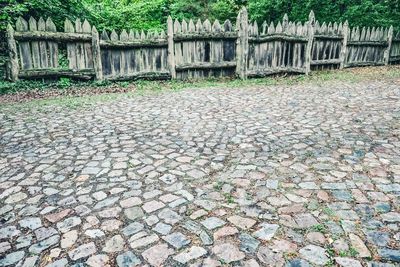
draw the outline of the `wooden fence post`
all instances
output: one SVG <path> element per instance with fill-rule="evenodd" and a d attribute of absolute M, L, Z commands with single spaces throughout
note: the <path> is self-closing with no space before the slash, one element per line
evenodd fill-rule
<path fill-rule="evenodd" d="M 100 47 L 99 34 L 95 26 L 93 26 L 92 29 L 92 51 L 93 65 L 95 73 L 96 80 L 100 80 L 99 81 L 103 80 L 103 75 L 101 58 Z"/>
<path fill-rule="evenodd" d="M 172 79 L 176 79 L 176 68 L 174 48 L 174 34 L 173 21 L 171 16 L 168 16 L 167 23 L 167 28 L 168 48 L 168 63 L 169 69 Z"/>
<path fill-rule="evenodd" d="M 341 50 L 340 55 L 340 69 L 342 69 L 344 68 L 346 64 L 347 50 L 347 46 L 349 31 L 349 25 L 347 19 L 343 25 L 343 38 Z"/>
<path fill-rule="evenodd" d="M 305 61 L 306 75 L 309 75 L 310 69 L 311 71 L 312 49 L 313 41 L 314 37 L 315 17 L 314 13 L 312 10 L 309 15 L 309 19 L 307 27 L 308 29 L 308 40 L 306 50 Z"/>
<path fill-rule="evenodd" d="M 18 57 L 16 44 L 14 36 L 14 31 L 13 27 L 9 24 L 8 23 L 7 30 L 7 38 L 8 46 L 9 58 L 9 62 L 7 65 L 8 68 L 7 73 L 9 74 L 9 78 L 14 82 L 18 80 L 19 67 L 18 62 Z"/>
<path fill-rule="evenodd" d="M 236 59 L 237 63 L 236 70 L 237 75 L 242 79 L 247 79 L 247 69 L 248 47 L 249 28 L 248 23 L 248 15 L 247 11 L 244 6 L 239 13 L 237 19 L 236 28 L 237 26 L 238 35 L 236 53 Z"/>
<path fill-rule="evenodd" d="M 388 34 L 388 38 L 387 40 L 388 44 L 387 48 L 385 52 L 385 65 L 388 65 L 390 61 L 391 48 L 392 44 L 393 36 L 393 27 L 392 25 L 389 29 Z"/>

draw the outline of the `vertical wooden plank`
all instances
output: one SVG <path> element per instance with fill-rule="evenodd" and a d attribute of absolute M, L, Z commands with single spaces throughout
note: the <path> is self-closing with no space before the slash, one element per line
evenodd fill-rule
<path fill-rule="evenodd" d="M 67 44 L 67 54 L 69 65 L 69 69 L 74 70 L 78 69 L 77 68 L 77 64 L 76 49 L 75 43 L 69 42 Z M 67 32 L 74 33 L 75 31 L 74 27 L 70 20 L 66 19 L 64 25 L 64 31 Z"/>
<path fill-rule="evenodd" d="M 313 11 L 311 11 L 309 15 L 308 28 L 307 33 L 308 31 L 308 40 L 306 50 L 306 62 L 305 66 L 306 70 L 306 75 L 308 75 L 310 71 L 311 67 L 311 53 L 312 45 L 314 37 L 314 30 L 315 20 L 315 16 Z"/>
<path fill-rule="evenodd" d="M 275 41 L 271 41 L 273 42 L 269 42 L 270 45 L 269 50 L 270 48 L 270 52 L 269 52 L 271 56 L 270 61 L 270 67 L 273 68 L 277 66 L 276 51 L 277 42 Z M 272 34 L 276 33 L 276 29 L 274 24 L 272 21 L 271 23 L 268 30 L 268 34 Z"/>
<path fill-rule="evenodd" d="M 195 57 L 197 53 L 196 48 L 196 42 L 195 40 L 191 40 L 189 43 L 189 55 L 188 62 L 193 63 L 195 62 Z M 188 28 L 188 32 L 194 34 L 196 31 L 195 25 L 192 19 L 189 20 Z M 197 78 L 200 76 L 198 70 L 194 70 L 192 71 L 193 77 Z"/>
<path fill-rule="evenodd" d="M 85 68 L 90 69 L 94 68 L 93 67 L 93 59 L 92 44 L 88 42 L 85 42 L 83 46 L 84 48 L 85 66 Z M 92 32 L 91 26 L 87 20 L 85 19 L 83 24 L 82 25 L 82 32 L 85 33 L 91 34 Z"/>
<path fill-rule="evenodd" d="M 29 42 L 23 41 L 22 41 L 18 43 L 21 63 L 21 68 L 24 69 L 31 69 L 32 67 L 32 63 L 30 46 Z M 16 22 L 16 31 L 20 32 L 24 32 L 28 31 L 28 24 L 23 18 L 19 17 Z"/>
<path fill-rule="evenodd" d="M 195 63 L 203 61 L 204 55 L 204 50 L 205 42 L 202 40 L 196 40 L 195 43 Z M 196 23 L 196 31 L 197 33 L 201 33 L 203 30 L 203 25 L 200 19 L 198 19 Z M 202 77 L 203 71 L 199 70 L 197 73 L 197 77 Z"/>
<path fill-rule="evenodd" d="M 141 60 L 142 62 L 141 53 L 141 49 L 139 48 L 135 49 L 134 49 L 135 67 L 135 72 L 140 72 L 141 70 Z M 135 38 L 136 40 L 140 40 L 141 38 L 139 31 L 136 30 L 135 33 Z"/>
<path fill-rule="evenodd" d="M 143 49 L 140 49 L 141 60 L 140 61 L 140 71 L 144 71 L 148 70 L 149 64 L 149 49 L 141 48 Z M 140 40 L 142 40 L 143 41 L 147 39 L 147 37 L 146 33 L 142 30 L 140 36 Z"/>
<path fill-rule="evenodd" d="M 41 69 L 42 68 L 48 68 L 49 63 L 48 62 L 48 53 L 47 48 L 46 41 L 39 41 L 40 60 Z M 41 17 L 38 22 L 38 31 L 46 31 L 46 25 L 44 19 Z"/>
<path fill-rule="evenodd" d="M 135 55 L 135 49 L 129 49 L 128 51 L 129 55 L 128 60 L 128 74 L 133 74 L 135 71 L 135 66 L 136 62 Z M 129 37 L 128 35 L 129 41 L 134 41 L 135 39 L 135 35 L 133 30 L 130 30 L 129 33 Z"/>
<path fill-rule="evenodd" d="M 287 42 L 286 41 L 282 41 L 282 46 L 281 63 L 282 67 L 286 67 L 287 46 Z M 285 13 L 282 22 L 282 33 L 287 34 L 289 34 L 288 28 L 289 24 L 288 15 L 286 14 Z"/>
<path fill-rule="evenodd" d="M 112 77 L 116 78 L 117 77 L 120 75 L 120 50 L 116 49 L 112 49 L 114 50 L 111 50 L 111 73 Z M 113 30 L 110 36 L 110 40 L 113 41 L 118 41 L 119 39 L 118 35 L 115 30 Z"/>
<path fill-rule="evenodd" d="M 16 42 L 14 36 L 14 31 L 13 27 L 9 24 L 8 23 L 6 37 L 7 35 L 8 52 L 9 58 L 8 71 L 10 80 L 14 82 L 18 80 L 19 66 L 18 62 L 18 58 Z"/>
<path fill-rule="evenodd" d="M 175 79 L 176 79 L 175 61 L 174 44 L 174 32 L 173 21 L 171 16 L 168 16 L 167 22 L 167 26 L 168 46 L 168 68 L 172 78 Z"/>
<path fill-rule="evenodd" d="M 190 51 L 189 44 L 191 42 L 185 41 L 181 43 L 182 55 L 182 59 L 181 63 L 190 63 Z M 182 34 L 187 34 L 188 30 L 188 25 L 185 19 L 183 19 L 181 23 L 181 30 Z M 188 70 L 187 73 L 188 73 L 188 77 L 186 78 L 191 78 L 192 76 L 192 70 Z"/>
<path fill-rule="evenodd" d="M 260 69 L 260 61 L 261 53 L 260 55 L 261 49 L 261 44 L 259 43 L 255 43 L 254 52 L 254 57 L 253 61 L 254 67 L 257 71 L 258 70 Z M 253 28 L 252 35 L 257 38 L 259 36 L 259 32 L 258 25 L 256 21 L 254 21 L 253 26 Z"/>
<path fill-rule="evenodd" d="M 248 47 L 248 15 L 247 11 L 245 7 L 243 7 L 239 13 L 236 24 L 237 26 L 238 35 L 237 50 L 237 65 L 236 70 L 237 76 L 238 74 L 241 79 L 247 79 L 247 69 Z"/>
<path fill-rule="evenodd" d="M 160 48 L 150 48 L 151 53 L 151 57 L 150 58 L 152 59 L 151 63 L 150 70 L 155 71 L 157 71 L 157 60 L 159 56 L 159 54 Z M 151 38 L 154 39 L 158 39 L 158 32 L 156 31 L 152 34 Z"/>
<path fill-rule="evenodd" d="M 343 69 L 346 65 L 347 54 L 348 52 L 347 48 L 347 44 L 349 36 L 349 31 L 350 31 L 348 22 L 347 19 L 343 25 L 343 31 L 342 29 L 343 34 L 342 45 L 340 54 L 340 58 L 341 62 L 340 65 L 340 69 Z"/>
<path fill-rule="evenodd" d="M 167 71 L 169 70 L 168 65 L 168 47 L 166 48 L 162 48 L 162 52 L 161 57 L 162 63 L 161 70 L 163 71 Z M 167 35 L 164 30 L 162 30 L 160 36 L 163 40 L 168 41 Z"/>
<path fill-rule="evenodd" d="M 389 64 L 391 51 L 393 36 L 393 26 L 390 26 L 388 33 L 387 40 L 388 45 L 385 51 L 384 55 L 385 65 L 387 65 Z"/>
<path fill-rule="evenodd" d="M 122 48 L 121 51 L 121 64 L 120 62 L 121 70 L 121 74 L 123 75 L 127 75 L 128 73 L 130 57 L 130 52 L 129 54 L 128 48 Z M 122 30 L 122 31 L 120 34 L 120 41 L 125 42 L 127 42 L 129 38 L 128 34 L 126 30 Z"/>
<path fill-rule="evenodd" d="M 99 81 L 103 80 L 103 74 L 101 58 L 100 43 L 99 39 L 99 35 L 97 30 L 93 25 L 92 32 L 92 50 L 93 56 L 92 54 L 93 63 L 93 67 L 95 72 L 96 78 L 96 80 L 100 80 Z"/>
<path fill-rule="evenodd" d="M 182 64 L 182 46 L 180 41 L 178 42 L 174 42 L 174 47 L 175 63 L 176 65 L 181 64 Z M 174 31 L 173 30 L 174 35 L 176 34 L 180 34 L 181 32 L 181 26 L 178 20 L 175 20 L 174 23 L 173 27 Z M 179 78 L 181 78 L 180 76 Z"/>
<path fill-rule="evenodd" d="M 49 67 L 54 68 L 58 68 L 58 45 L 56 42 L 52 42 L 50 41 L 48 42 L 47 42 L 49 53 Z M 46 21 L 46 31 L 53 32 L 57 32 L 56 27 L 51 18 L 49 17 Z"/>
<path fill-rule="evenodd" d="M 41 68 L 40 61 L 40 56 L 39 45 L 38 41 L 32 41 L 31 43 L 31 47 L 33 66 L 34 68 L 39 69 Z M 32 17 L 30 17 L 29 22 L 29 30 L 32 31 L 37 31 L 37 24 L 36 20 Z"/>
<path fill-rule="evenodd" d="M 204 41 L 204 44 L 202 53 L 204 57 L 201 59 L 206 62 L 211 62 L 212 58 L 212 45 L 211 47 L 212 41 L 206 40 L 208 41 Z M 203 30 L 206 32 L 211 32 L 212 28 L 210 21 L 207 19 L 206 19 L 203 24 Z M 212 71 L 208 70 L 202 70 L 204 78 L 205 77 L 209 77 L 212 73 Z"/>
<path fill-rule="evenodd" d="M 102 66 L 103 78 L 104 78 L 108 77 L 111 73 L 111 63 L 112 65 L 111 58 L 111 52 L 109 51 L 110 50 L 105 48 L 100 50 L 101 54 L 101 60 Z M 109 41 L 110 40 L 108 35 L 106 31 L 104 29 L 100 37 L 102 39 L 100 40 L 104 40 Z"/>
<path fill-rule="evenodd" d="M 276 62 L 275 66 L 279 68 L 281 67 L 281 63 L 282 59 L 281 54 L 282 56 L 282 43 L 284 42 L 279 40 L 274 42 L 275 44 L 275 62 Z M 282 26 L 280 21 L 279 21 L 276 27 L 275 32 L 278 33 L 282 33 Z"/>
<path fill-rule="evenodd" d="M 214 50 L 213 52 L 214 56 L 213 54 L 214 60 L 213 58 L 212 62 L 219 62 L 223 61 L 222 54 L 222 41 L 220 40 L 215 40 L 213 43 L 214 48 L 213 46 L 212 50 Z M 212 31 L 216 33 L 221 32 L 222 30 L 221 26 L 218 20 L 215 20 L 213 24 Z"/>
<path fill-rule="evenodd" d="M 84 48 L 84 44 L 81 42 L 77 42 L 76 45 L 76 54 L 77 62 L 76 62 L 78 70 L 85 69 L 85 63 Z M 76 19 L 75 24 L 75 32 L 78 33 L 82 33 L 82 25 L 80 19 Z"/>

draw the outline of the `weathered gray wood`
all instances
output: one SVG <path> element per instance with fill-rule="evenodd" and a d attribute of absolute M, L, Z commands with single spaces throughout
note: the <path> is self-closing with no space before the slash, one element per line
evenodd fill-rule
<path fill-rule="evenodd" d="M 93 66 L 95 74 L 96 80 L 100 80 L 99 81 L 103 80 L 103 74 L 101 58 L 101 52 L 100 47 L 99 34 L 95 26 L 93 26 L 92 29 L 92 48 L 91 46 L 92 52 Z"/>
<path fill-rule="evenodd" d="M 171 78 L 171 74 L 167 71 L 159 72 L 151 72 L 147 71 L 145 72 L 137 72 L 135 73 L 122 76 L 115 76 L 109 77 L 109 80 L 116 81 L 139 80 L 137 79 L 154 80 L 167 80 Z"/>
<path fill-rule="evenodd" d="M 304 68 L 300 68 L 282 67 L 275 67 L 277 68 L 258 69 L 260 70 L 250 71 L 247 73 L 248 77 L 265 77 L 281 73 L 294 73 L 303 74 L 305 73 L 305 69 Z"/>
<path fill-rule="evenodd" d="M 41 67 L 40 62 L 40 58 L 39 43 L 36 41 L 31 41 L 31 47 L 32 57 L 33 67 L 35 68 L 39 68 Z M 32 31 L 37 31 L 37 24 L 36 20 L 32 17 L 30 17 L 29 22 L 29 30 Z"/>
<path fill-rule="evenodd" d="M 18 80 L 19 66 L 18 62 L 18 58 L 16 42 L 14 38 L 14 31 L 13 27 L 9 24 L 8 24 L 6 33 L 7 39 L 8 48 L 9 62 L 7 66 L 8 70 L 7 70 L 9 77 L 10 80 L 14 82 Z"/>
<path fill-rule="evenodd" d="M 174 52 L 173 50 L 174 58 L 174 63 L 175 65 L 183 63 L 182 54 L 182 50 L 181 43 L 178 43 L 174 42 Z M 181 26 L 178 20 L 175 20 L 173 26 L 173 35 L 175 35 L 181 33 Z M 172 76 L 172 73 L 171 74 Z"/>
<path fill-rule="evenodd" d="M 167 47 L 168 45 L 168 41 L 164 39 L 153 39 L 147 40 L 145 39 L 143 40 L 124 41 L 116 40 L 118 41 L 101 40 L 100 43 L 101 48 L 114 49 L 112 48 L 118 49 L 122 49 L 143 48 L 148 48 Z"/>
<path fill-rule="evenodd" d="M 390 28 L 388 32 L 387 43 L 387 48 L 384 53 L 385 53 L 384 56 L 385 65 L 387 65 L 389 64 L 391 51 L 393 36 L 393 26 L 390 26 Z"/>
<path fill-rule="evenodd" d="M 275 34 L 267 36 L 257 37 L 249 37 L 248 40 L 250 42 L 256 42 L 263 43 L 261 42 L 279 41 L 298 42 L 302 42 L 307 43 L 308 41 L 308 37 L 298 36 L 288 35 L 290 34 L 278 33 L 280 34 Z"/>
<path fill-rule="evenodd" d="M 239 13 L 237 21 L 238 38 L 237 45 L 237 61 L 236 72 L 238 76 L 242 79 L 246 79 L 247 77 L 247 70 L 248 48 L 248 28 L 249 30 L 248 21 L 248 14 L 246 8 L 242 8 L 240 12 Z"/>
<path fill-rule="evenodd" d="M 76 55 L 77 61 L 76 59 L 77 68 L 78 70 L 85 69 L 86 64 L 85 63 L 85 58 L 84 43 L 82 42 L 78 42 L 74 45 L 76 45 Z M 82 33 L 82 25 L 80 19 L 76 19 L 75 24 L 75 32 L 78 33 Z M 90 37 L 91 39 L 91 36 Z"/>
<path fill-rule="evenodd" d="M 373 46 L 381 46 L 386 47 L 388 46 L 388 42 L 386 41 L 350 41 L 346 44 L 349 46 L 358 46 L 364 48 L 362 47 Z"/>
<path fill-rule="evenodd" d="M 305 60 L 305 64 L 306 72 L 305 70 L 306 75 L 308 75 L 311 69 L 311 55 L 312 45 L 314 37 L 314 36 L 315 16 L 313 11 L 311 11 L 309 15 L 309 18 L 307 26 L 308 26 L 307 32 L 308 34 L 308 41 L 306 51 Z"/>
<path fill-rule="evenodd" d="M 58 68 L 58 45 L 57 43 L 52 41 L 49 41 L 47 42 L 49 54 L 49 67 L 52 68 Z M 51 32 L 57 32 L 56 27 L 51 18 L 49 17 L 46 21 L 46 31 Z"/>
<path fill-rule="evenodd" d="M 122 50 L 121 51 L 121 64 L 120 62 L 121 70 L 121 74 L 128 74 L 129 66 L 129 51 L 126 49 Z M 127 42 L 129 38 L 128 34 L 125 29 L 120 34 L 120 41 L 125 42 Z"/>
<path fill-rule="evenodd" d="M 38 24 L 38 31 L 20 32 L 15 32 L 15 39 L 21 41 L 30 41 L 34 40 L 41 41 L 67 42 L 72 42 L 83 41 L 87 42 L 91 41 L 91 35 L 89 34 L 76 33 L 70 32 L 66 33 L 58 32 L 46 32 L 45 25 L 45 20 L 41 19 Z"/>
<path fill-rule="evenodd" d="M 233 32 L 196 32 L 192 33 L 190 32 L 188 33 L 183 33 L 175 34 L 174 37 L 174 41 L 191 41 L 212 40 L 224 40 L 228 39 L 233 40 L 237 39 L 237 34 Z"/>
<path fill-rule="evenodd" d="M 92 79 L 95 74 L 93 70 L 94 69 L 85 69 L 77 71 L 61 69 L 53 68 L 49 68 L 51 69 L 37 69 L 21 70 L 18 76 L 20 79 L 29 78 L 29 79 L 36 78 L 44 78 L 65 77 L 74 78 L 87 80 Z"/>
<path fill-rule="evenodd" d="M 104 31 L 100 39 L 97 30 L 86 21 L 82 24 L 78 19 L 73 27 L 71 22 L 65 20 L 65 33 L 56 32 L 54 23 L 41 19 L 37 22 L 32 18 L 27 22 L 22 19 L 17 20 L 17 29 L 7 41 L 15 44 L 14 63 L 11 50 L 7 71 L 9 77 L 15 81 L 19 77 L 28 78 L 58 76 L 75 77 L 84 76 L 88 78 L 93 76 L 75 71 L 91 69 L 97 79 L 111 79 L 115 80 L 164 78 L 185 79 L 215 76 L 227 76 L 235 73 L 242 79 L 249 77 L 261 77 L 272 74 L 287 72 L 310 74 L 311 66 L 315 69 L 389 64 L 400 60 L 400 34 L 393 33 L 393 29 L 382 28 L 356 27 L 349 29 L 348 23 L 322 23 L 316 22 L 312 11 L 306 24 L 290 22 L 286 14 L 278 25 L 263 23 L 260 30 L 256 22 L 249 24 L 246 8 L 239 12 L 236 30 L 232 30 L 232 25 L 228 20 L 222 25 L 216 20 L 212 25 L 209 20 L 193 22 L 192 20 L 180 22 L 169 17 L 167 22 L 168 34 L 156 32 L 131 32 L 122 31 L 119 36 L 114 30 L 110 39 Z M 58 42 L 66 42 L 70 72 L 59 72 L 55 69 L 58 65 Z M 19 59 L 22 71 L 14 69 L 19 63 Z"/>
<path fill-rule="evenodd" d="M 130 48 L 128 48 L 128 74 L 130 74 L 134 73 L 135 69 L 136 60 L 135 55 L 135 50 Z M 130 29 L 128 38 L 129 42 L 133 42 L 135 39 L 135 35 L 133 30 L 131 30 Z"/>
<path fill-rule="evenodd" d="M 45 41 L 39 41 L 40 58 L 40 62 L 41 68 L 47 68 L 48 66 L 48 56 L 47 45 Z M 44 19 L 41 17 L 38 21 L 38 31 L 40 32 L 44 32 L 46 29 L 46 27 Z"/>
<path fill-rule="evenodd" d="M 21 41 L 18 43 L 19 49 L 19 53 L 21 65 L 21 69 L 31 69 L 32 67 L 32 61 L 31 54 L 30 45 L 28 41 Z M 21 32 L 27 32 L 28 30 L 28 24 L 23 18 L 19 17 L 16 22 L 16 31 Z"/>
<path fill-rule="evenodd" d="M 341 63 L 341 59 L 327 59 L 323 60 L 313 60 L 311 61 L 311 65 L 324 65 L 339 64 Z"/>
<path fill-rule="evenodd" d="M 101 55 L 101 61 L 102 65 L 103 75 L 104 78 L 109 76 L 111 73 L 111 51 L 108 49 L 100 49 Z M 109 37 L 106 31 L 104 29 L 100 37 L 101 41 L 108 41 L 109 39 Z"/>
<path fill-rule="evenodd" d="M 85 68 L 93 68 L 93 60 L 92 43 L 90 42 L 85 42 L 84 45 L 84 50 L 85 64 Z M 82 25 L 82 32 L 88 34 L 92 34 L 92 31 L 91 26 L 87 20 L 85 19 L 83 24 Z"/>
<path fill-rule="evenodd" d="M 74 70 L 78 69 L 77 68 L 76 48 L 75 43 L 71 42 L 68 42 L 67 45 L 67 56 L 69 64 L 69 69 Z M 66 19 L 64 23 L 64 31 L 67 33 L 74 33 L 75 31 L 74 27 L 71 21 L 67 19 Z"/>
<path fill-rule="evenodd" d="M 180 71 L 185 70 L 204 69 L 219 69 L 232 68 L 236 67 L 236 62 L 227 61 L 225 62 L 205 62 L 191 63 L 187 63 L 176 65 L 176 69 Z"/>
<path fill-rule="evenodd" d="M 119 50 L 111 50 L 111 76 L 114 77 L 120 76 L 120 59 L 121 51 Z M 118 35 L 114 29 L 111 33 L 110 38 L 111 41 L 118 41 L 119 39 Z"/>
<path fill-rule="evenodd" d="M 340 54 L 340 59 L 341 61 L 340 65 L 340 69 L 342 69 L 344 68 L 346 64 L 347 54 L 348 53 L 347 46 L 350 30 L 349 27 L 347 19 L 343 25 L 343 35 L 342 48 Z"/>

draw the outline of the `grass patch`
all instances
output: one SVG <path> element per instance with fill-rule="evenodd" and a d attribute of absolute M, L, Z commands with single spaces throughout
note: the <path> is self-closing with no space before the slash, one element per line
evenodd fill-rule
<path fill-rule="evenodd" d="M 22 108 L 45 107 L 55 105 L 74 109 L 92 105 L 99 102 L 109 101 L 123 97 L 131 97 L 135 95 L 140 95 L 170 91 L 178 91 L 190 88 L 241 88 L 263 86 L 287 86 L 303 84 L 309 84 L 322 85 L 329 81 L 335 81 L 357 82 L 368 79 L 396 78 L 400 78 L 400 67 L 391 66 L 387 67 L 362 68 L 328 71 L 318 71 L 312 72 L 310 76 L 300 75 L 287 75 L 243 80 L 222 78 L 215 79 L 179 81 L 175 80 L 163 81 L 145 81 L 145 80 L 126 82 L 92 81 L 86 82 L 76 81 L 65 78 L 50 82 L 21 80 L 15 83 L 0 80 L 0 104 L 1 102 L 1 95 L 5 96 L 15 94 L 33 94 L 36 92 L 45 93 L 44 99 L 27 101 L 21 103 L 7 102 L 0 105 L 0 111 L 5 109 L 9 111 Z M 80 90 L 90 92 L 78 97 L 69 93 L 73 90 L 80 92 Z M 56 93 L 46 95 L 49 91 Z M 116 93 L 102 93 L 111 91 Z M 97 92 L 95 94 L 91 93 L 93 91 Z"/>

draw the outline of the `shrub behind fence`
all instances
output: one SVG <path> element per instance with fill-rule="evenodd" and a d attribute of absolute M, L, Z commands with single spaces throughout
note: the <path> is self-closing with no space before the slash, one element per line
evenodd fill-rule
<path fill-rule="evenodd" d="M 167 32 L 151 32 L 123 31 L 119 34 L 114 31 L 110 33 L 104 31 L 100 34 L 86 20 L 82 23 L 78 18 L 74 23 L 65 20 L 64 32 L 58 32 L 50 17 L 46 20 L 30 18 L 28 22 L 21 18 L 18 19 L 14 29 L 10 24 L 7 29 L 7 38 L 9 57 L 7 64 L 7 77 L 13 81 L 26 78 L 38 78 L 69 77 L 85 79 L 110 80 L 123 80 L 144 78 L 159 79 L 180 79 L 210 77 L 238 76 L 244 79 L 248 77 L 259 77 L 279 73 L 308 73 L 315 69 L 327 69 L 360 66 L 396 64 L 400 62 L 400 32 L 393 33 L 393 28 L 350 28 L 348 23 L 318 23 L 312 11 L 307 22 L 291 22 L 285 14 L 282 22 L 268 24 L 264 22 L 261 26 L 249 22 L 246 9 L 242 9 L 238 15 L 235 28 L 228 19 L 221 25 L 219 21 L 174 21 L 169 17 L 167 23 Z"/>

